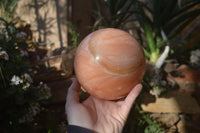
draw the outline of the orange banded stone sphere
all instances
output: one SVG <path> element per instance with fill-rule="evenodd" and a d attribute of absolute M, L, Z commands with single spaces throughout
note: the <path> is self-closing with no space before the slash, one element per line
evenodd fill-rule
<path fill-rule="evenodd" d="M 101 99 L 110 100 L 116 100 L 126 96 L 132 89 L 136 84 L 140 83 L 143 78 L 145 71 L 145 56 L 142 48 L 140 44 L 128 33 L 124 31 L 118 29 L 110 28 L 101 29 L 91 33 L 86 37 L 82 41 L 79 46 L 76 52 L 75 60 L 74 65 L 77 78 L 83 89 L 93 96 Z"/>

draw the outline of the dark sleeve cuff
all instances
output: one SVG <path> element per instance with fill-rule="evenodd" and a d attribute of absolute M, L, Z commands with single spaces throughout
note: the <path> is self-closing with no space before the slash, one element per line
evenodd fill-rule
<path fill-rule="evenodd" d="M 92 131 L 82 127 L 73 125 L 68 125 L 67 128 L 67 133 L 95 133 L 93 132 Z"/>

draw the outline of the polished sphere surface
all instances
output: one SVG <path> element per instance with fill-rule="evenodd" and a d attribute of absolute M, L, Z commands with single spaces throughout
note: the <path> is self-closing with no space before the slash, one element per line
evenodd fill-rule
<path fill-rule="evenodd" d="M 82 87 L 86 91 L 92 95 L 98 98 L 108 100 L 116 100 L 126 96 L 132 89 L 136 84 L 140 83 L 143 78 L 145 71 L 145 56 L 141 45 L 137 42 L 135 38 L 128 33 L 122 30 L 111 28 L 104 28 L 106 29 L 101 29 L 91 33 L 83 39 L 78 48 L 76 52 L 75 60 L 74 64 L 76 76 Z"/>

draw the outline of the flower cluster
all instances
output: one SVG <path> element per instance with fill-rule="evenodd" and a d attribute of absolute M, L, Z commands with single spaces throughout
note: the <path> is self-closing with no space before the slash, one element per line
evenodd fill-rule
<path fill-rule="evenodd" d="M 29 108 L 28 109 L 28 113 L 23 116 L 23 117 L 19 119 L 19 123 L 32 122 L 33 121 L 35 116 L 40 113 L 41 109 L 40 108 L 40 104 L 38 103 L 34 103 L 36 104 L 31 104 Z"/>
<path fill-rule="evenodd" d="M 28 56 L 28 52 L 25 50 L 20 50 L 20 55 L 21 57 L 26 56 Z"/>
<path fill-rule="evenodd" d="M 11 85 L 18 85 L 22 84 L 23 85 L 22 89 L 25 91 L 28 90 L 26 89 L 30 87 L 30 83 L 34 82 L 33 81 L 29 74 L 26 73 L 20 77 L 15 75 L 12 77 L 11 81 Z"/>
<path fill-rule="evenodd" d="M 38 85 L 40 98 L 38 99 L 43 100 L 48 99 L 52 96 L 51 91 L 51 90 L 47 85 L 42 82 L 40 82 L 39 87 Z"/>
<path fill-rule="evenodd" d="M 149 93 L 154 96 L 157 97 L 161 95 L 161 93 L 165 91 L 167 89 L 163 88 L 160 88 L 156 86 L 151 90 L 150 91 Z"/>
<path fill-rule="evenodd" d="M 23 81 L 19 76 L 14 75 L 11 80 L 11 85 L 18 85 L 24 82 Z"/>
<path fill-rule="evenodd" d="M 19 118 L 19 123 L 31 122 L 33 121 L 35 116 L 40 113 L 41 109 L 40 108 L 40 104 L 38 103 L 32 103 L 28 109 L 28 111 L 23 117 Z M 38 90 L 39 94 L 39 96 L 38 100 L 47 100 L 52 96 L 51 91 L 51 90 L 45 83 L 41 82 L 40 83 L 35 89 Z"/>
<path fill-rule="evenodd" d="M 28 35 L 24 32 L 19 32 L 16 34 L 16 38 L 19 39 L 25 39 L 27 36 Z"/>
<path fill-rule="evenodd" d="M 32 48 L 31 44 L 27 44 L 26 40 L 27 34 L 17 29 L 11 25 L 6 25 L 7 23 L 4 24 L 3 28 L 1 28 L 1 23 L 0 24 L 0 96 L 1 108 L 0 110 L 1 126 L 0 130 L 4 132 L 3 128 L 7 132 L 12 132 L 18 130 L 19 127 L 22 126 L 22 123 L 30 124 L 29 122 L 33 121 L 35 116 L 40 113 L 42 106 L 47 103 L 51 96 L 51 89 L 47 85 L 42 82 L 38 85 L 34 83 L 33 78 L 33 73 L 34 72 L 30 71 L 31 67 L 27 62 L 29 62 L 28 58 L 24 58 L 28 55 L 29 48 Z"/>
<path fill-rule="evenodd" d="M 2 51 L 2 48 L 0 46 L 0 59 L 3 59 L 7 61 L 9 60 L 9 57 L 6 51 Z"/>

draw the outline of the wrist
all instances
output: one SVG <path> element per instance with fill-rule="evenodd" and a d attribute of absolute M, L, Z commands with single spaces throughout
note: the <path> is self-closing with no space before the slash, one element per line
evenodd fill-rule
<path fill-rule="evenodd" d="M 74 125 L 68 125 L 67 128 L 67 133 L 95 133 L 95 132 L 91 130 L 80 126 Z"/>

